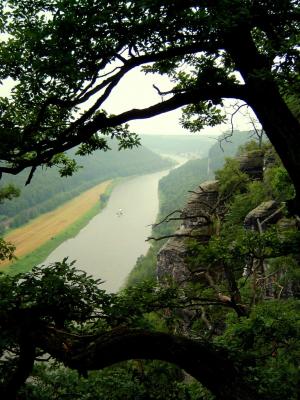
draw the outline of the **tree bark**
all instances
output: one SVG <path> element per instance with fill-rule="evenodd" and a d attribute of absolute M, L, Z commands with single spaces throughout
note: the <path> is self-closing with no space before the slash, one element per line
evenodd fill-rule
<path fill-rule="evenodd" d="M 34 364 L 35 358 L 35 347 L 32 341 L 28 338 L 24 338 L 20 344 L 20 352 L 18 362 L 15 369 L 12 373 L 7 381 L 3 387 L 0 387 L 0 398 L 4 400 L 16 400 L 18 392 L 32 372 Z"/>
<path fill-rule="evenodd" d="M 274 82 L 263 82 L 249 86 L 249 104 L 255 112 L 265 131 L 270 141 L 278 154 L 294 185 L 296 193 L 296 197 L 292 203 L 292 207 L 291 211 L 300 215 L 300 128 L 300 124 L 290 111 L 282 98 Z"/>
<path fill-rule="evenodd" d="M 238 27 L 231 30 L 225 38 L 226 46 L 234 61 L 238 70 L 245 81 L 246 101 L 255 113 L 270 141 L 278 154 L 292 181 L 295 187 L 296 195 L 293 205 L 292 211 L 300 215 L 300 181 L 299 177 L 300 169 L 300 123 L 294 116 L 286 104 L 274 79 L 272 71 L 272 60 L 260 53 L 253 40 L 251 34 L 250 29 L 246 27 Z"/>

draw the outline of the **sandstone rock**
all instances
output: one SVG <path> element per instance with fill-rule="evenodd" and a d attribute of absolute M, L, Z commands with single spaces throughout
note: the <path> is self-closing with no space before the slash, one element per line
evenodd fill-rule
<path fill-rule="evenodd" d="M 157 260 L 157 276 L 159 281 L 165 280 L 163 278 L 169 277 L 178 283 L 181 283 L 191 278 L 191 274 L 187 267 L 186 257 L 187 257 L 186 241 L 188 235 L 195 236 L 200 243 L 207 243 L 213 233 L 213 229 L 211 221 L 209 217 L 216 206 L 218 201 L 218 181 L 206 181 L 198 187 L 195 192 L 191 194 L 185 207 L 182 213 L 183 222 L 179 230 L 175 231 L 175 237 L 168 240 L 158 253 Z M 181 237 L 178 235 L 186 235 Z"/>
<path fill-rule="evenodd" d="M 186 229 L 182 228 L 174 232 L 177 236 L 170 239 L 166 242 L 159 252 L 157 256 L 157 277 L 159 281 L 170 278 L 178 283 L 182 282 L 191 277 L 191 275 L 187 267 L 186 261 L 187 251 L 185 243 L 186 239 L 186 236 L 178 237 L 181 235 L 187 234 L 191 231 Z"/>
<path fill-rule="evenodd" d="M 297 226 L 296 220 L 293 218 L 287 218 L 285 217 L 278 220 L 277 224 L 280 229 L 280 230 L 285 231 L 296 228 Z"/>
<path fill-rule="evenodd" d="M 182 215 L 183 219 L 183 226 L 186 228 L 193 228 L 196 226 L 198 227 L 207 225 L 208 221 L 208 218 L 212 211 L 216 206 L 218 199 L 218 189 L 219 185 L 217 180 L 205 182 L 198 187 L 194 194 L 193 192 L 188 200 L 187 204 L 183 210 Z"/>
<path fill-rule="evenodd" d="M 250 176 L 252 179 L 256 180 L 260 180 L 264 177 L 263 176 L 264 156 L 262 151 L 260 150 L 254 150 L 238 157 L 236 158 L 239 162 L 240 166 L 240 170 Z"/>
<path fill-rule="evenodd" d="M 249 212 L 244 221 L 244 227 L 247 229 L 259 230 L 259 224 L 261 224 L 263 229 L 270 225 L 275 223 L 282 218 L 282 212 L 278 210 L 280 208 L 277 202 L 273 200 L 263 202 L 258 206 L 254 209 Z"/>

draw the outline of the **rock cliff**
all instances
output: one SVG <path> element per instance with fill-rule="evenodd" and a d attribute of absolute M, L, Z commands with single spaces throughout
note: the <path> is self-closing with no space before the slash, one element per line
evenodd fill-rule
<path fill-rule="evenodd" d="M 208 243 L 211 237 L 216 231 L 216 219 L 219 214 L 223 212 L 224 205 L 219 194 L 219 184 L 217 180 L 201 183 L 190 196 L 186 205 L 181 214 L 182 223 L 179 229 L 174 233 L 174 237 L 168 240 L 158 253 L 157 262 L 157 276 L 159 281 L 162 282 L 166 279 L 172 279 L 180 285 L 191 279 L 192 275 L 187 262 L 187 251 L 186 240 L 188 237 L 196 239 L 199 243 L 204 244 Z M 244 221 L 244 228 L 262 233 L 271 225 L 278 224 L 284 229 L 289 228 L 296 223 L 284 217 L 283 212 L 284 206 L 273 200 L 269 200 L 262 203 L 248 213 Z M 237 158 L 239 162 L 241 171 L 247 173 L 251 180 L 262 180 L 264 176 L 264 172 L 268 166 L 276 164 L 276 158 L 272 152 L 268 151 L 264 154 L 260 150 L 250 152 Z"/>

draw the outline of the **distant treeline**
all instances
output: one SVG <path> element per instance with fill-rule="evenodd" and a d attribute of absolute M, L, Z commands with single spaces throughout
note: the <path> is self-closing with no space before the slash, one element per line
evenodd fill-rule
<path fill-rule="evenodd" d="M 141 135 L 141 144 L 154 151 L 161 153 L 165 153 L 186 154 L 198 156 L 200 158 L 206 157 L 210 148 L 214 144 L 214 139 L 200 134 L 196 136 L 187 133 L 186 135 Z"/>
<path fill-rule="evenodd" d="M 188 192 L 194 190 L 203 182 L 210 179 L 214 179 L 214 172 L 222 167 L 224 164 L 226 157 L 230 157 L 235 155 L 239 147 L 250 139 L 249 132 L 236 132 L 227 140 L 216 141 L 209 151 L 207 157 L 201 159 L 191 160 L 187 162 L 183 165 L 173 170 L 166 176 L 160 180 L 159 186 L 160 206 L 157 221 L 161 221 L 172 212 L 183 208 L 190 194 Z M 150 279 L 155 278 L 156 264 L 156 258 L 158 252 L 167 239 L 159 241 L 153 241 L 151 246 L 146 256 L 140 256 L 137 261 L 127 280 L 127 286 L 133 285 L 146 279 Z M 153 229 L 152 236 L 158 237 L 172 234 L 180 224 L 180 221 L 173 221 L 161 224 Z M 179 217 L 179 214 L 174 214 L 173 217 Z"/>
<path fill-rule="evenodd" d="M 113 143 L 111 143 L 112 150 L 105 152 L 97 152 L 87 157 L 81 157 L 75 156 L 75 151 L 68 153 L 69 156 L 76 159 L 79 165 L 83 167 L 71 177 L 64 178 L 60 178 L 57 168 L 45 169 L 40 168 L 36 172 L 32 181 L 29 186 L 24 186 L 29 173 L 27 170 L 16 176 L 4 176 L 1 181 L 1 185 L 5 185 L 11 183 L 21 188 L 21 193 L 20 197 L 7 201 L 0 205 L 0 228 L 2 232 L 9 227 L 16 227 L 43 213 L 54 209 L 63 203 L 73 198 L 88 189 L 106 180 L 118 177 L 124 177 L 133 175 L 151 173 L 171 166 L 173 162 L 162 158 L 145 147 L 141 147 L 130 150 L 126 150 L 118 151 Z"/>

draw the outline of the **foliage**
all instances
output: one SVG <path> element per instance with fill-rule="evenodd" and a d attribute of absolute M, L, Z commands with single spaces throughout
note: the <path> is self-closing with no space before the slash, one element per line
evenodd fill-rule
<path fill-rule="evenodd" d="M 258 116 L 268 136 L 277 150 L 295 188 L 296 195 L 294 209 L 299 212 L 300 207 L 299 162 L 299 122 L 292 114 L 297 114 L 295 96 L 299 91 L 299 3 L 293 0 L 275 1 L 266 0 L 252 1 L 232 0 L 209 2 L 151 0 L 127 1 L 53 1 L 7 0 L 1 6 L 0 27 L 5 36 L 0 45 L 0 81 L 13 81 L 11 92 L 0 99 L 0 162 L 0 171 L 15 174 L 31 166 L 30 178 L 38 165 L 52 166 L 54 162 L 63 166 L 62 175 L 69 175 L 77 166 L 64 156 L 56 156 L 82 143 L 80 153 L 85 154 L 98 149 L 107 150 L 107 140 L 99 140 L 99 131 L 106 137 L 116 137 L 122 148 L 138 145 L 137 135 L 129 133 L 126 123 L 133 119 L 150 117 L 186 105 L 183 124 L 193 130 L 201 128 L 207 123 L 213 125 L 224 120 L 223 98 L 235 98 L 247 102 Z M 32 352 L 33 328 L 41 329 L 35 340 L 43 338 L 42 332 L 46 322 L 56 329 L 56 340 L 62 333 L 61 326 L 68 325 L 74 335 L 82 328 L 93 331 L 93 317 L 100 317 L 97 327 L 105 330 L 113 324 L 109 311 L 118 322 L 133 324 L 143 322 L 143 310 L 154 304 L 152 297 L 138 296 L 132 288 L 119 303 L 119 297 L 104 294 L 90 278 L 73 270 L 65 262 L 52 266 L 57 276 L 48 269 L 43 272 L 35 269 L 32 276 L 1 277 L 1 326 L 3 334 L 1 338 L 2 361 L 8 369 L 1 374 L 2 381 L 12 382 L 11 376 L 25 381 L 31 368 L 27 361 L 25 372 L 21 370 L 23 353 Z M 245 359 L 245 352 L 258 359 L 248 370 L 250 381 L 254 381 L 263 395 L 270 387 L 274 389 L 270 397 L 281 398 L 287 394 L 293 399 L 295 392 L 291 377 L 295 376 L 294 357 L 296 349 L 292 336 L 297 333 L 294 312 L 287 312 L 288 318 L 279 319 L 276 310 L 264 302 L 263 323 L 257 315 L 240 320 L 242 336 L 235 332 L 236 336 L 223 339 L 226 347 L 231 339 L 244 352 L 238 351 L 240 361 Z M 116 115 L 109 115 L 102 107 L 123 76 L 132 69 L 145 64 L 150 65 L 146 71 L 169 75 L 174 85 L 167 94 L 156 89 L 163 101 L 144 109 L 133 108 Z M 246 243 L 232 242 L 236 257 L 246 256 L 249 247 L 256 251 L 259 243 L 266 250 L 273 251 L 267 236 L 255 237 L 249 235 Z M 231 297 L 227 303 L 234 303 L 235 272 L 228 267 L 220 278 L 222 285 L 229 282 Z M 212 242 L 211 253 L 202 255 L 204 259 L 216 261 L 224 247 L 218 247 L 217 239 Z M 270 181 L 277 188 L 286 178 L 277 169 Z M 291 359 L 285 352 L 285 345 L 293 346 Z M 227 371 L 224 367 L 214 386 L 226 376 Z M 227 268 L 232 256 L 227 252 L 223 266 Z M 289 387 L 277 383 L 287 375 Z M 246 375 L 235 368 L 234 378 Z M 43 291 L 57 298 L 43 299 Z M 61 343 L 57 352 L 68 345 L 68 340 Z M 247 183 L 243 182 L 242 195 L 248 191 Z M 85 296 L 75 303 L 81 289 Z M 278 354 L 281 363 L 276 364 L 274 349 Z M 269 358 L 264 365 L 265 350 L 269 351 Z M 79 326 L 90 318 L 89 325 Z M 224 185 L 224 193 L 228 193 L 229 186 Z M 260 378 L 261 385 L 257 385 L 256 377 Z M 153 294 L 151 287 L 145 294 Z M 40 301 L 46 310 L 40 309 Z M 287 101 L 294 113 L 286 106 Z M 135 309 L 131 303 L 138 302 Z M 136 319 L 132 309 L 137 310 Z M 212 361 L 207 357 L 206 364 Z M 288 190 L 285 196 L 291 196 Z"/>
<path fill-rule="evenodd" d="M 197 159 L 188 161 L 183 165 L 173 170 L 159 182 L 159 211 L 157 221 L 161 221 L 168 215 L 176 210 L 181 210 L 184 206 L 187 200 L 189 191 L 196 189 L 199 184 L 206 180 L 214 177 L 214 171 L 223 166 L 226 156 L 233 155 L 242 142 L 243 143 L 248 140 L 248 132 L 237 132 L 235 131 L 229 142 L 224 141 L 222 149 L 218 143 L 214 144 L 210 149 L 208 158 Z M 156 264 L 156 258 L 159 250 L 165 242 L 165 240 L 161 240 L 157 242 L 152 242 L 150 247 L 146 255 L 139 258 L 131 271 L 127 280 L 127 285 L 135 284 L 144 280 L 155 278 Z M 160 224 L 153 229 L 153 236 L 158 237 L 172 234 L 182 221 L 180 220 L 171 220 L 167 223 Z M 179 217 L 178 213 L 170 216 L 173 218 Z M 222 140 L 222 136 L 218 139 Z"/>
<path fill-rule="evenodd" d="M 270 198 L 266 192 L 266 187 L 263 182 L 258 181 L 248 182 L 246 193 L 240 193 L 230 199 L 229 200 L 229 209 L 227 214 L 225 217 L 225 223 L 231 226 L 235 226 L 237 224 L 242 224 L 247 214 L 261 203 Z M 230 188 L 229 184 L 228 186 L 229 190 Z"/>
<path fill-rule="evenodd" d="M 221 308 L 213 310 L 214 305 L 222 306 L 222 301 L 217 297 L 216 288 L 208 288 L 207 282 L 181 290 L 174 286 L 158 287 L 152 283 L 146 282 L 129 287 L 118 294 L 107 294 L 99 288 L 97 283 L 64 261 L 43 269 L 34 269 L 32 274 L 9 277 L 3 277 L 1 298 L 6 299 L 1 307 L 3 320 L 2 351 L 12 351 L 11 356 L 3 366 L 3 376 L 4 380 L 18 358 L 12 355 L 18 350 L 19 332 L 29 324 L 35 327 L 37 322 L 44 324 L 52 324 L 58 328 L 66 328 L 77 334 L 90 334 L 94 332 L 105 332 L 120 326 L 162 329 L 166 331 L 180 325 L 180 309 L 189 307 L 196 312 L 190 332 L 191 336 L 213 338 L 223 333 L 218 342 L 231 350 L 229 335 L 231 324 L 230 320 L 224 321 L 225 315 L 231 315 L 229 307 L 225 314 Z M 280 271 L 282 281 L 294 275 L 295 268 L 287 268 L 283 266 L 287 258 L 298 254 L 299 244 L 299 236 L 297 231 L 279 233 L 274 229 L 261 233 L 225 226 L 218 236 L 212 238 L 207 246 L 191 246 L 191 262 L 197 268 L 204 266 L 210 273 L 215 274 L 221 266 L 234 269 L 234 273 L 230 278 L 222 279 L 215 282 L 220 293 L 228 293 L 231 298 L 232 308 L 239 311 L 246 305 L 248 309 L 252 296 L 245 290 L 247 286 L 242 275 L 245 263 L 249 263 L 249 259 L 267 259 L 278 260 L 272 267 L 275 272 Z M 94 374 L 86 382 L 67 370 L 58 370 L 40 369 L 37 373 L 37 380 L 27 386 L 22 395 L 40 399 L 71 393 L 82 396 L 94 396 L 99 393 L 105 399 L 112 387 L 107 382 L 118 384 L 119 392 L 110 396 L 122 394 L 123 398 L 130 397 L 133 392 L 145 397 L 140 398 L 202 398 L 206 400 L 211 397 L 198 386 L 187 385 L 168 373 L 168 368 L 162 364 L 156 364 L 153 370 L 151 364 L 144 365 L 145 380 L 140 381 L 132 370 L 132 364 L 123 364 L 125 366 Z M 253 367 L 253 360 L 261 357 L 260 352 L 264 350 L 268 331 L 259 342 L 254 351 L 250 349 L 239 355 L 235 355 L 252 385 L 258 379 L 271 387 L 271 376 L 276 388 L 283 375 L 278 371 L 279 365 L 286 365 L 288 382 L 295 378 L 295 362 L 294 347 L 292 358 L 287 358 L 281 348 L 276 349 L 281 356 L 277 361 L 260 361 Z M 209 319 L 213 324 L 213 331 L 206 336 L 207 327 L 203 322 L 203 313 L 198 313 L 204 306 L 209 312 Z M 175 310 L 175 314 L 166 319 L 164 325 L 159 321 L 163 315 L 160 310 Z M 241 291 L 241 299 L 234 297 L 232 281 Z M 18 329 L 16 332 L 15 318 L 9 319 L 10 315 L 18 314 Z M 252 315 L 241 320 L 231 319 L 237 323 L 252 320 Z M 271 389 L 267 392 L 261 383 L 260 390 L 263 395 L 269 395 Z M 295 391 L 294 386 L 290 385 L 289 392 L 293 398 Z M 293 320 L 290 320 L 292 338 L 295 327 Z M 166 386 L 166 391 L 157 384 L 153 389 L 153 381 Z M 229 169 L 222 179 L 231 179 Z M 244 329 L 241 339 L 247 338 Z M 252 186 L 247 183 L 245 190 Z M 26 324 L 22 319 L 26 314 Z M 164 384 L 166 375 L 168 384 Z M 92 389 L 86 389 L 88 384 Z"/>
<path fill-rule="evenodd" d="M 27 167 L 32 167 L 32 173 L 37 165 L 51 165 L 58 162 L 62 167 L 62 175 L 69 174 L 76 168 L 74 161 L 56 156 L 80 144 L 79 154 L 88 154 L 98 149 L 106 151 L 109 146 L 106 138 L 115 137 L 121 148 L 131 148 L 139 144 L 138 136 L 129 132 L 127 123 L 133 119 L 151 117 L 185 105 L 183 125 L 196 132 L 206 124 L 216 125 L 225 119 L 223 98 L 235 98 L 247 102 L 259 116 L 267 134 L 275 144 L 290 175 L 296 185 L 294 170 L 298 164 L 296 157 L 291 165 L 288 158 L 297 142 L 293 132 L 298 130 L 298 123 L 285 105 L 285 99 L 294 97 L 298 91 L 299 37 L 298 4 L 292 0 L 259 2 L 229 0 L 215 3 L 200 2 L 196 7 L 194 2 L 143 0 L 132 2 L 121 0 L 110 3 L 99 1 L 91 6 L 89 1 L 40 2 L 6 0 L 1 9 L 1 30 L 4 35 L 0 48 L 1 67 L 0 79 L 13 81 L 10 93 L 1 97 L 1 135 L 3 146 L 1 150 L 1 172 L 17 173 Z M 118 114 L 108 114 L 103 105 L 128 71 L 143 65 L 145 72 L 169 75 L 174 87 L 165 93 L 156 88 L 161 97 L 170 96 L 164 101 L 143 109 L 132 108 Z M 283 128 L 289 124 L 289 142 L 284 146 L 280 146 L 287 134 Z M 273 109 L 264 106 L 268 102 L 277 103 L 274 109 L 283 111 L 270 113 Z"/>
<path fill-rule="evenodd" d="M 260 144 L 259 137 L 258 140 L 254 140 L 254 139 L 248 141 L 244 144 L 240 145 L 236 153 L 237 157 L 238 156 L 244 155 L 250 152 L 259 151 L 263 152 L 264 153 L 271 148 L 270 143 L 269 141 L 264 141 L 264 142 Z"/>
<path fill-rule="evenodd" d="M 100 288 L 101 281 L 93 279 L 84 272 L 76 270 L 73 264 L 65 260 L 46 266 L 36 267 L 29 273 L 12 276 L 4 275 L 0 276 L 0 292 L 1 306 L 0 319 L 1 333 L 0 348 L 2 356 L 0 366 L 2 387 L 18 365 L 18 353 L 23 351 L 24 342 L 33 336 L 36 329 L 41 333 L 43 329 L 66 330 L 70 336 L 86 335 L 87 338 L 120 326 L 143 327 L 151 328 L 151 319 L 146 319 L 144 315 L 163 308 L 178 306 L 178 292 L 176 288 L 162 288 L 146 282 L 138 286 L 131 287 L 118 294 L 108 294 Z M 100 394 L 104 398 L 131 398 L 134 392 L 142 398 L 165 399 L 191 399 L 189 393 L 197 389 L 196 385 L 189 386 L 182 383 L 183 378 L 180 370 L 160 362 L 148 363 L 134 362 L 98 373 L 92 373 L 87 381 L 82 379 L 74 372 L 62 368 L 51 362 L 44 367 L 39 365 L 33 374 L 34 379 L 28 384 L 21 394 L 22 398 L 45 399 L 72 393 L 72 396 L 81 396 L 88 399 Z M 112 391 L 117 386 L 117 391 Z"/>
<path fill-rule="evenodd" d="M 280 201 L 286 201 L 292 199 L 295 195 L 295 190 L 290 178 L 285 168 L 281 165 L 277 166 L 272 167 L 274 168 L 269 168 L 266 172 L 265 177 L 265 181 L 267 185 L 269 185 L 270 190 L 274 197 Z"/>
<path fill-rule="evenodd" d="M 20 190 L 14 186 L 10 184 L 6 186 L 1 188 L 0 191 L 0 203 L 7 199 L 10 200 L 20 195 Z"/>
<path fill-rule="evenodd" d="M 14 257 L 15 246 L 12 243 L 4 241 L 1 237 L 0 240 L 0 260 L 2 260 L 2 261 L 7 259 L 12 260 Z"/>
<path fill-rule="evenodd" d="M 219 343 L 228 347 L 235 357 L 240 360 L 249 380 L 253 381 L 257 385 L 260 395 L 267 395 L 267 398 L 278 399 L 287 398 L 291 400 L 296 400 L 298 395 L 299 381 L 298 361 L 300 354 L 299 340 L 300 338 L 299 301 L 291 300 L 286 301 L 278 300 L 268 301 L 255 307 L 248 318 L 237 319 L 233 313 L 228 316 L 227 327 L 223 335 L 214 340 Z M 253 358 L 257 361 L 252 363 Z"/>
<path fill-rule="evenodd" d="M 0 226 L 5 227 L 8 225 L 11 227 L 16 227 L 25 223 L 43 213 L 53 209 L 99 183 L 109 179 L 153 172 L 170 166 L 171 162 L 160 157 L 144 147 L 136 149 L 119 152 L 114 144 L 110 143 L 112 150 L 104 154 L 96 153 L 88 157 L 80 158 L 70 151 L 70 157 L 74 157 L 82 167 L 74 176 L 62 179 L 59 178 L 58 170 L 54 167 L 50 169 L 36 171 L 33 179 L 30 185 L 24 186 L 26 180 L 29 172 L 27 170 L 15 177 L 3 177 L 3 184 L 10 182 L 17 186 L 22 187 L 22 193 L 18 198 L 0 205 L 0 213 L 3 217 Z"/>
<path fill-rule="evenodd" d="M 62 367 L 55 364 L 51 365 L 37 365 L 33 374 L 34 380 L 28 384 L 21 394 L 21 400 L 50 400 L 69 396 L 73 398 L 78 398 L 86 400 L 92 400 L 96 398 L 100 398 L 104 400 L 129 400 L 133 399 L 142 400 L 146 400 L 150 399 L 157 400 L 200 400 L 205 392 L 205 389 L 195 382 L 188 384 L 182 382 L 183 379 L 182 372 L 169 364 L 156 361 L 152 362 L 147 362 L 140 360 L 119 364 L 118 366 L 95 372 L 90 372 L 87 379 L 80 377 L 77 372 Z M 197 393 L 197 397 L 194 397 L 193 393 Z M 205 396 L 205 400 L 210 399 Z"/>
<path fill-rule="evenodd" d="M 219 235 L 212 237 L 207 245 L 199 245 L 196 241 L 190 242 L 191 262 L 196 265 L 202 264 L 208 267 L 212 265 L 221 265 L 221 262 L 226 263 L 234 269 L 238 265 L 242 269 L 250 258 L 259 260 L 279 257 L 283 255 L 297 254 L 299 250 L 300 240 L 300 235 L 297 230 L 285 231 L 284 234 L 280 234 L 280 231 L 273 226 L 262 233 L 254 231 L 236 227 L 230 230 L 226 229 Z"/>
<path fill-rule="evenodd" d="M 244 173 L 240 169 L 238 160 L 232 159 L 227 159 L 223 168 L 215 173 L 216 179 L 219 180 L 219 190 L 220 196 L 224 197 L 233 196 L 237 193 L 245 192 L 247 184 L 249 181 L 249 177 Z"/>
<path fill-rule="evenodd" d="M 11 260 L 16 257 L 14 255 L 15 247 L 12 243 L 8 242 L 7 242 L 1 238 L 0 239 L 0 260 L 3 260 L 7 259 Z M 0 204 L 6 199 L 10 200 L 20 195 L 20 193 L 19 189 L 14 186 L 10 184 L 1 188 L 0 189 Z M 1 229 L 1 224 L 0 227 L 0 234 L 3 229 Z M 1 215 L 2 219 L 5 217 Z"/>

